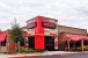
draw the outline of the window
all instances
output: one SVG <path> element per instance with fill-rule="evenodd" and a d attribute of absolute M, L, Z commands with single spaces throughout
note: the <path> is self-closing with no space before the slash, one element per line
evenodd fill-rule
<path fill-rule="evenodd" d="M 22 38 L 17 38 L 19 43 L 20 43 L 20 46 L 24 46 L 24 38 L 20 37 Z"/>
<path fill-rule="evenodd" d="M 6 38 L 5 40 L 1 42 L 1 46 L 6 46 Z"/>
<path fill-rule="evenodd" d="M 33 23 L 28 23 L 27 26 L 28 29 L 32 29 L 36 27 L 36 22 L 31 22 Z"/>
<path fill-rule="evenodd" d="M 23 38 L 20 42 L 20 46 L 24 46 L 24 40 Z"/>
<path fill-rule="evenodd" d="M 42 26 L 46 28 L 53 29 L 57 28 L 56 27 L 56 24 L 51 22 L 42 22 Z"/>

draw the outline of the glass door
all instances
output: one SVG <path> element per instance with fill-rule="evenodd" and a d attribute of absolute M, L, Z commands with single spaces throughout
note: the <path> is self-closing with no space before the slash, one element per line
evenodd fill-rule
<path fill-rule="evenodd" d="M 45 36 L 45 50 L 50 50 L 48 51 L 52 50 L 50 51 L 54 50 L 54 38 L 50 36 Z"/>

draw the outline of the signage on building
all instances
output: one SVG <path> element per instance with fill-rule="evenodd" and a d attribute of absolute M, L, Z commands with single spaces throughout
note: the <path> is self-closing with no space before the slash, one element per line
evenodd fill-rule
<path fill-rule="evenodd" d="M 51 22 L 42 22 L 42 26 L 45 28 L 54 29 L 56 28 L 56 24 Z"/>
<path fill-rule="evenodd" d="M 36 22 L 30 22 L 32 23 L 28 23 L 27 26 L 28 29 L 32 29 L 36 27 Z"/>

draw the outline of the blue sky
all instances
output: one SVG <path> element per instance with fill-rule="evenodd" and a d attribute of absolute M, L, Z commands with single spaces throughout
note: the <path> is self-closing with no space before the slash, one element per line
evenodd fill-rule
<path fill-rule="evenodd" d="M 71 26 L 84 29 L 88 29 L 88 0 L 0 0 L 0 29 L 5 30 L 11 27 L 11 23 L 13 23 L 15 17 L 17 19 L 17 23 L 21 24 L 19 25 L 22 26 L 26 25 L 26 21 L 31 18 L 38 15 L 49 17 L 58 19 L 58 24 L 67 25 L 67 26 Z"/>

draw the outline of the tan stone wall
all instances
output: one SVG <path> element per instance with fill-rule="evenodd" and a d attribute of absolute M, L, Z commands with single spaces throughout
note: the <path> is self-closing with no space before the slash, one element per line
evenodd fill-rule
<path fill-rule="evenodd" d="M 59 25 L 58 28 L 59 33 L 64 32 L 75 34 L 86 35 L 87 34 L 87 30 L 86 29 L 82 29 L 71 27 L 70 27 Z"/>

